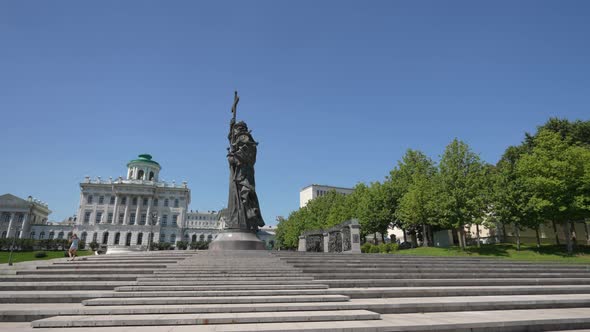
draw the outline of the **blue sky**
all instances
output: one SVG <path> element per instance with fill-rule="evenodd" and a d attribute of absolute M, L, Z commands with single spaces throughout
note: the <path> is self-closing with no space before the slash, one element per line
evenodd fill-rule
<path fill-rule="evenodd" d="M 586 1 L 211 1 L 1 1 L 0 10 L 0 194 L 8 192 L 24 197 L 31 195 L 49 203 L 54 221 L 75 214 L 79 201 L 79 183 L 85 175 L 106 177 L 124 176 L 127 161 L 142 153 L 149 153 L 163 165 L 162 179 L 188 182 L 192 192 L 191 209 L 218 209 L 226 204 L 228 181 L 226 138 L 234 89 L 238 89 L 241 99 L 237 117 L 247 122 L 260 144 L 257 166 L 257 189 L 267 224 L 275 224 L 274 218 L 298 208 L 299 189 L 312 183 L 346 186 L 383 179 L 407 148 L 420 149 L 436 160 L 453 137 L 464 140 L 487 162 L 495 163 L 507 146 L 520 143 L 525 131 L 532 131 L 551 116 L 588 120 L 590 96 L 590 4 Z"/>

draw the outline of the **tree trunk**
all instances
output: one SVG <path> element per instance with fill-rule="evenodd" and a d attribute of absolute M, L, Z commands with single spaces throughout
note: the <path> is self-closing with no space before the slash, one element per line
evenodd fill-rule
<path fill-rule="evenodd" d="M 568 222 L 564 222 L 562 225 L 563 230 L 566 243 L 567 252 L 571 255 L 573 252 L 573 248 L 571 238 L 571 230 L 569 226 L 570 226 Z"/>
<path fill-rule="evenodd" d="M 429 247 L 429 236 L 427 226 L 425 223 L 422 224 L 423 228 L 423 246 L 425 247 Z"/>
<path fill-rule="evenodd" d="M 385 234 L 383 233 L 381 233 L 382 243 L 385 243 Z"/>
<path fill-rule="evenodd" d="M 412 247 L 413 248 L 417 247 L 417 236 L 416 231 L 412 231 L 411 235 Z"/>
<path fill-rule="evenodd" d="M 502 222 L 502 242 L 506 242 L 507 238 L 506 237 L 506 226 L 504 222 Z"/>
<path fill-rule="evenodd" d="M 586 235 L 587 245 L 590 245 L 590 236 L 588 226 L 588 224 L 585 220 L 584 222 L 584 226 Z"/>
<path fill-rule="evenodd" d="M 576 245 L 577 247 L 577 235 L 575 229 L 575 224 L 574 222 L 570 222 L 570 232 L 574 248 Z"/>
<path fill-rule="evenodd" d="M 374 235 L 374 239 L 372 240 L 374 240 L 374 244 L 377 245 L 378 243 L 377 233 L 375 231 Z"/>
<path fill-rule="evenodd" d="M 402 227 L 403 237 L 404 242 L 407 242 L 407 237 L 406 230 L 403 228 Z"/>
<path fill-rule="evenodd" d="M 481 247 L 480 242 L 480 235 L 479 224 L 476 224 L 476 233 L 477 243 L 477 247 L 479 248 Z"/>
<path fill-rule="evenodd" d="M 520 252 L 520 231 L 517 224 L 514 224 L 514 233 L 516 236 L 516 250 L 519 250 Z"/>
<path fill-rule="evenodd" d="M 537 248 L 540 248 L 541 247 L 540 236 L 539 231 L 539 227 L 536 227 L 535 230 L 536 232 L 536 236 Z"/>
<path fill-rule="evenodd" d="M 560 245 L 560 241 L 558 235 L 557 227 L 555 222 L 556 221 L 552 220 L 552 224 L 555 236 L 556 244 L 559 245 Z"/>

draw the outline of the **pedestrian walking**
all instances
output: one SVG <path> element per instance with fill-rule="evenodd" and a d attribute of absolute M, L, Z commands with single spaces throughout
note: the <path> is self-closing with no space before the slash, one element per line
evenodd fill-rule
<path fill-rule="evenodd" d="M 71 261 L 74 261 L 75 258 L 77 253 L 79 243 L 79 239 L 76 234 L 73 234 L 70 239 L 70 243 L 71 243 L 70 247 L 68 251 L 69 256 Z"/>

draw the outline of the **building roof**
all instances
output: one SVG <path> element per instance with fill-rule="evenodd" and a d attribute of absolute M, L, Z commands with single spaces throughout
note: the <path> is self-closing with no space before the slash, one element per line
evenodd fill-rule
<path fill-rule="evenodd" d="M 156 165 L 161 168 L 160 164 L 152 159 L 152 156 L 149 154 L 140 154 L 138 157 L 138 159 L 131 160 L 127 165 L 128 166 L 133 163 L 140 162 L 144 163 L 148 163 Z"/>
<path fill-rule="evenodd" d="M 301 189 L 301 191 L 302 191 L 306 189 L 314 186 L 325 187 L 334 189 L 351 190 L 351 191 L 355 189 L 351 188 L 339 187 L 327 185 L 313 184 L 311 184 Z"/>

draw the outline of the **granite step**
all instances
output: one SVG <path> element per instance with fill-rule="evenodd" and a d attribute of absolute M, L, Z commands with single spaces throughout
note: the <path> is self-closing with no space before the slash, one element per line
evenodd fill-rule
<path fill-rule="evenodd" d="M 310 275 L 318 279 L 365 279 L 369 276 L 373 279 L 438 279 L 436 278 L 445 279 L 453 278 L 462 279 L 487 278 L 590 278 L 590 273 L 491 273 L 480 273 L 476 272 L 468 273 L 404 273 L 400 272 L 398 273 L 320 273 L 322 274 L 312 273 Z"/>
<path fill-rule="evenodd" d="M 220 296 L 210 297 L 156 297 L 134 298 L 116 298 L 112 297 L 106 298 L 94 298 L 81 301 L 84 306 L 115 306 L 138 305 L 172 305 L 195 304 L 243 304 L 266 303 L 288 303 L 311 302 L 342 302 L 349 301 L 349 297 L 341 295 L 286 295 L 282 296 L 246 296 L 224 297 Z"/>
<path fill-rule="evenodd" d="M 116 287 L 121 286 L 133 285 L 136 283 L 132 281 L 68 281 L 56 282 L 39 281 L 35 282 L 6 282 L 0 283 L 0 291 L 10 291 L 33 290 L 112 290 Z"/>
<path fill-rule="evenodd" d="M 315 281 L 319 283 L 326 284 L 333 288 L 346 288 L 361 287 L 365 288 L 376 287 L 405 287 L 436 286 L 469 286 L 502 285 L 590 285 L 590 278 L 496 278 L 492 279 L 488 278 L 466 279 L 396 279 L 323 279 L 319 276 Z"/>
<path fill-rule="evenodd" d="M 178 285 L 169 286 L 169 283 L 161 283 L 160 285 L 142 286 L 124 286 L 116 287 L 114 291 L 121 292 L 131 292 L 154 291 L 195 291 L 218 290 L 230 291 L 237 290 L 276 290 L 299 289 L 328 289 L 328 286 L 324 284 L 289 284 L 291 285 L 279 284 L 272 285 L 264 284 L 257 284 L 245 285 L 241 284 L 235 285 L 208 285 L 202 286 L 184 285 L 186 286 Z"/>
<path fill-rule="evenodd" d="M 277 296 L 300 295 L 316 295 L 337 294 L 326 289 L 257 289 L 253 290 L 228 290 L 224 291 L 220 290 L 188 291 L 148 291 L 126 292 L 115 292 L 111 294 L 111 297 L 118 298 L 133 298 L 137 297 L 141 298 L 154 297 L 226 297 L 249 296 Z"/>
<path fill-rule="evenodd" d="M 79 303 L 84 300 L 103 297 L 104 296 L 110 296 L 114 292 L 111 290 L 59 290 L 45 291 L 36 290 L 32 291 L 0 291 L 0 303 Z"/>
<path fill-rule="evenodd" d="M 112 275 L 97 274 L 87 275 L 72 274 L 64 275 L 48 275 L 41 274 L 37 275 L 4 275 L 0 276 L 0 285 L 5 282 L 25 282 L 48 281 L 118 281 L 134 281 L 137 279 L 137 275 L 116 274 Z"/>
<path fill-rule="evenodd" d="M 262 276 L 242 277 L 221 276 L 215 277 L 211 276 L 207 277 L 196 277 L 192 275 L 166 275 L 162 274 L 155 277 L 158 278 L 164 278 L 174 282 L 174 280 L 183 279 L 187 279 L 198 281 L 217 281 L 221 282 L 226 281 L 249 281 L 256 280 L 261 282 L 272 281 L 278 281 L 283 280 L 287 281 L 300 280 L 314 280 L 314 277 L 310 276 L 298 276 L 276 277 L 271 276 L 269 277 Z M 142 276 L 142 280 L 151 279 Z"/>
<path fill-rule="evenodd" d="M 548 268 L 491 268 L 487 267 L 475 268 L 460 268 L 452 266 L 438 267 L 409 268 L 407 267 L 352 267 L 345 268 L 339 267 L 330 267 L 326 266 L 324 267 L 310 268 L 304 267 L 300 270 L 306 273 L 347 273 L 351 272 L 360 273 L 398 273 L 402 271 L 405 273 L 447 273 L 452 272 L 471 273 L 475 272 L 510 273 L 584 273 L 590 276 L 590 270 L 586 269 L 570 269 Z"/>
<path fill-rule="evenodd" d="M 30 326 L 39 328 L 46 327 L 55 328 L 76 327 L 119 326 L 154 326 L 177 325 L 199 325 L 256 323 L 287 322 L 332 321 L 367 320 L 375 320 L 380 318 L 380 314 L 364 310 L 343 310 L 339 311 L 305 311 L 270 313 L 266 312 L 256 313 L 226 313 L 204 314 L 179 314 L 157 315 L 123 315 L 113 316 L 109 315 L 101 316 L 59 316 L 33 321 Z"/>
<path fill-rule="evenodd" d="M 16 275 L 62 275 L 71 274 L 78 275 L 86 273 L 91 274 L 91 273 L 110 274 L 124 273 L 125 274 L 153 274 L 154 270 L 152 269 L 136 269 L 132 268 L 122 269 L 98 269 L 72 268 L 74 269 L 60 270 L 22 270 L 16 271 Z"/>
<path fill-rule="evenodd" d="M 464 296 L 474 297 L 500 295 L 504 296 L 515 295 L 547 295 L 570 294 L 579 294 L 587 298 L 590 293 L 590 286 L 575 286 L 571 285 L 555 286 L 485 286 L 480 286 L 440 287 L 390 287 L 368 288 L 331 288 L 327 290 L 327 294 L 333 294 L 346 295 L 353 299 L 384 298 L 423 297 L 436 298 L 441 297 Z M 429 301 L 432 299 L 424 299 L 424 301 Z"/>
<path fill-rule="evenodd" d="M 152 279 L 148 278 L 139 278 L 135 285 L 142 286 L 154 286 L 161 285 L 163 281 L 168 285 L 184 286 L 189 285 L 189 286 L 200 285 L 206 286 L 207 285 L 221 285 L 218 279 L 204 281 L 199 279 L 176 279 L 172 280 L 163 278 L 156 278 Z M 265 280 L 263 285 L 281 285 L 304 284 L 323 284 L 311 279 L 305 280 L 295 279 L 297 280 Z M 224 280 L 222 285 L 261 285 L 261 282 L 254 277 L 253 280 Z"/>
<path fill-rule="evenodd" d="M 82 264 L 78 264 L 74 262 L 70 262 L 70 264 L 60 265 L 38 266 L 36 270 L 101 270 L 108 269 L 129 269 L 131 266 L 131 269 L 163 269 L 168 266 L 164 264 L 127 264 L 123 263 L 119 264 L 98 264 L 94 265 Z"/>

